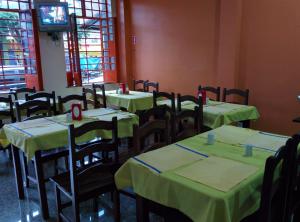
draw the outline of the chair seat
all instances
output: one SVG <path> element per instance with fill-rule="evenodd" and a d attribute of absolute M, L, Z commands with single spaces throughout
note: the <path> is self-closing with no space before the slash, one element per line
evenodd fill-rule
<path fill-rule="evenodd" d="M 110 173 L 97 172 L 99 173 L 93 173 L 92 176 L 86 176 L 83 178 L 78 177 L 78 183 L 79 199 L 89 199 L 89 193 L 93 193 L 93 194 L 98 192 L 103 193 L 113 190 L 115 187 L 114 179 L 114 175 Z M 49 179 L 56 184 L 60 190 L 68 194 L 71 194 L 70 178 L 70 174 L 71 173 L 68 172 L 55 176 Z"/>

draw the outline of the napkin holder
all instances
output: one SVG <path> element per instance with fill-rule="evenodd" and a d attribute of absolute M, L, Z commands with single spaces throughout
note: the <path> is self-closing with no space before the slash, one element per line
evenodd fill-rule
<path fill-rule="evenodd" d="M 72 120 L 74 120 L 81 121 L 82 119 L 82 108 L 80 103 L 75 103 L 71 105 Z"/>

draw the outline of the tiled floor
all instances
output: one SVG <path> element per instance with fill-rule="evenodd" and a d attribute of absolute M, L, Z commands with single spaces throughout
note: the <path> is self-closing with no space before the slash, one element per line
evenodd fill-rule
<path fill-rule="evenodd" d="M 29 189 L 25 189 L 25 199 L 20 201 L 17 197 L 16 188 L 12 163 L 10 162 L 6 153 L 0 151 L 0 222 L 19 222 L 42 221 L 43 220 L 40 214 L 39 203 L 37 193 L 37 188 L 32 184 Z M 99 207 L 97 214 L 93 212 L 92 201 L 88 201 L 81 204 L 81 221 L 96 221 L 109 222 L 113 221 L 111 206 L 110 195 L 105 195 L 98 199 Z M 122 221 L 127 222 L 132 222 L 136 221 L 135 214 L 135 201 L 127 197 L 121 196 L 121 211 Z M 48 221 L 56 221 L 56 214 L 53 187 L 50 181 L 47 185 L 48 202 L 49 206 L 50 218 Z M 151 221 L 163 221 L 159 217 L 152 215 L 151 217 Z"/>

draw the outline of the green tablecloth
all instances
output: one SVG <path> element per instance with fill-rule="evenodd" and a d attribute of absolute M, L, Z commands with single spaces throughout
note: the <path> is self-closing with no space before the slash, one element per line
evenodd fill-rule
<path fill-rule="evenodd" d="M 134 113 L 138 110 L 146 110 L 152 108 L 153 104 L 153 97 L 152 93 L 134 91 L 130 91 L 129 94 L 117 94 L 116 91 L 105 91 L 106 95 L 107 105 L 111 105 L 126 108 L 129 112 Z"/>
<path fill-rule="evenodd" d="M 229 103 L 210 101 L 208 105 L 204 105 L 203 109 L 203 113 L 204 125 L 208 127 L 213 129 L 221 126 L 246 120 L 255 120 L 259 118 L 259 114 L 256 108 L 257 107 Z M 184 109 L 194 109 L 194 104 L 189 104 L 187 105 L 182 105 L 183 110 Z"/>
<path fill-rule="evenodd" d="M 138 117 L 134 114 L 107 109 L 96 109 L 83 112 L 83 121 L 74 121 L 70 123 L 66 121 L 66 115 L 62 115 L 44 118 L 22 122 L 4 125 L 3 129 L 0 133 L 0 137 L 5 143 L 5 138 L 11 143 L 25 152 L 26 156 L 30 159 L 32 158 L 37 150 L 47 150 L 65 146 L 68 145 L 68 125 L 73 124 L 77 127 L 87 122 L 98 120 L 111 121 L 112 117 L 116 116 L 118 119 L 118 134 L 119 138 L 129 137 L 132 136 L 132 128 L 133 124 L 138 124 Z M 101 130 L 103 131 L 95 131 L 84 135 L 76 142 L 86 142 L 96 137 L 107 138 L 111 138 L 111 133 L 108 131 Z"/>
<path fill-rule="evenodd" d="M 116 184 L 119 189 L 130 187 L 138 194 L 146 198 L 164 205 L 177 209 L 190 217 L 193 221 L 200 222 L 237 222 L 246 216 L 258 209 L 260 200 L 260 190 L 263 177 L 265 161 L 269 156 L 274 154 L 276 150 L 274 146 L 274 138 L 277 140 L 277 148 L 284 144 L 288 138 L 270 134 L 266 134 L 258 131 L 230 126 L 223 126 L 210 132 L 215 132 L 216 140 L 213 145 L 207 145 L 207 134 L 201 134 L 177 143 L 179 145 L 173 145 L 135 157 L 137 159 L 132 158 L 123 165 L 115 175 Z M 203 159 L 208 159 L 212 162 L 219 158 L 229 160 L 237 166 L 242 165 L 244 170 L 234 175 L 229 170 L 227 173 L 223 168 L 224 163 L 216 164 L 216 166 L 201 168 L 201 164 L 208 165 L 207 161 L 202 163 Z M 222 187 L 227 182 L 238 179 L 241 172 L 246 172 L 247 177 L 243 179 L 232 187 L 227 191 L 223 191 L 218 187 L 206 185 L 208 180 L 216 180 L 214 173 L 219 171 L 225 172 L 216 182 Z M 254 147 L 252 157 L 244 157 L 244 143 L 253 143 L 257 140 L 256 136 L 263 140 L 266 147 Z M 197 174 L 199 172 L 207 172 L 202 175 L 196 175 L 200 180 L 188 179 L 183 173 Z M 196 159 L 186 155 L 177 155 L 176 149 L 182 149 L 187 152 L 195 155 Z M 233 173 L 238 168 L 231 168 Z M 184 172 L 188 169 L 195 169 L 188 172 Z M 205 176 L 205 180 L 200 179 Z M 200 153 L 192 153 L 195 151 Z"/>

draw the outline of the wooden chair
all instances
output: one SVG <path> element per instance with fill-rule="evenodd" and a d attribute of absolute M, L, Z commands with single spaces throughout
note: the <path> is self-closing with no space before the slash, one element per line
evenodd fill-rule
<path fill-rule="evenodd" d="M 0 108 L 0 115 L 2 119 L 1 119 L 0 120 L 0 129 L 2 128 L 4 124 L 3 123 L 2 118 L 8 121 L 8 123 L 12 123 L 16 121 L 13 108 L 13 104 L 11 95 L 8 95 L 8 97 L 0 97 L 0 103 L 5 104 L 6 106 L 6 108 Z M 12 159 L 12 156 L 10 150 L 10 146 L 4 147 L 0 145 L 0 150 L 4 151 L 8 150 L 10 159 Z"/>
<path fill-rule="evenodd" d="M 114 192 L 114 221 L 120 221 L 120 204 L 119 195 L 114 182 L 114 174 L 119 167 L 118 152 L 118 140 L 117 119 L 115 116 L 111 122 L 103 121 L 98 121 L 87 123 L 75 129 L 73 124 L 69 126 L 69 153 L 70 159 L 69 168 L 69 172 L 56 176 L 51 179 L 55 185 L 55 189 L 57 208 L 57 221 L 80 221 L 80 214 L 79 203 L 90 199 L 95 198 L 104 193 L 110 192 Z M 108 130 L 112 132 L 112 139 L 106 142 L 100 141 L 99 143 L 95 142 L 80 144 L 80 150 L 75 142 L 76 138 L 95 130 Z M 77 163 L 85 157 L 98 152 L 109 152 L 114 154 L 114 161 L 107 163 L 97 161 L 85 166 L 78 166 Z M 61 199 L 61 194 L 64 194 L 71 203 L 73 212 L 73 218 L 68 218 L 62 211 L 69 204 L 62 204 Z"/>
<path fill-rule="evenodd" d="M 215 99 L 212 100 L 219 101 L 220 101 L 221 97 L 221 88 L 219 87 L 205 86 L 201 86 L 201 84 L 198 88 L 198 92 L 202 91 L 200 90 L 205 90 L 207 92 L 211 93 L 215 95 Z"/>
<path fill-rule="evenodd" d="M 280 222 L 284 222 L 288 221 L 286 211 L 288 191 L 289 189 L 289 183 L 291 175 L 291 155 L 297 149 L 297 145 L 293 139 L 289 139 L 285 146 L 281 147 L 279 151 L 273 156 L 269 157 L 266 161 L 262 187 L 261 192 L 261 197 L 260 206 L 258 210 L 253 214 L 243 219 L 242 222 L 269 222 L 273 221 Z M 277 170 L 280 170 L 279 176 L 280 177 L 276 178 L 276 174 Z M 282 166 L 279 165 L 282 164 Z"/>
<path fill-rule="evenodd" d="M 98 108 L 99 102 L 97 98 L 96 90 L 94 87 L 93 89 L 89 88 L 84 88 L 83 86 L 82 91 L 82 93 L 86 94 L 88 107 L 90 104 L 94 110 L 95 109 Z"/>
<path fill-rule="evenodd" d="M 64 108 L 64 104 L 68 103 L 73 101 L 80 102 L 83 104 L 83 110 L 88 110 L 86 95 L 84 92 L 82 95 L 74 95 L 76 94 L 66 96 L 64 97 L 58 96 L 58 101 L 59 111 L 61 114 L 70 112 L 71 110 L 69 109 L 65 110 Z"/>
<path fill-rule="evenodd" d="M 31 88 L 26 88 L 26 87 L 24 88 L 11 88 L 10 90 L 10 94 L 14 95 L 14 99 L 17 100 L 19 99 L 19 94 L 30 93 L 36 93 L 36 89 L 35 87 Z"/>
<path fill-rule="evenodd" d="M 153 105 L 154 107 L 158 106 L 157 103 L 159 100 L 159 98 L 162 98 L 170 101 L 171 109 L 174 113 L 176 111 L 175 98 L 175 94 L 173 93 L 161 92 L 153 91 Z"/>
<path fill-rule="evenodd" d="M 174 124 L 172 128 L 172 141 L 175 142 L 194 136 L 200 133 L 201 133 L 203 124 L 203 111 L 201 107 L 195 106 L 195 110 L 183 110 L 175 114 L 174 119 Z"/>
<path fill-rule="evenodd" d="M 31 94 L 25 94 L 25 100 L 28 101 L 32 100 L 45 99 L 47 100 L 49 98 L 50 100 L 51 105 L 52 103 L 51 108 L 52 106 L 52 111 L 54 115 L 57 114 L 56 105 L 56 98 L 55 91 L 50 92 L 52 93 L 43 92 L 39 92 L 29 95 Z"/>
<path fill-rule="evenodd" d="M 196 106 L 202 107 L 203 106 L 202 101 L 202 97 L 199 97 L 197 98 L 193 96 L 189 95 L 184 95 L 178 94 L 177 97 L 177 110 L 179 113 L 182 109 L 182 104 L 180 103 L 187 101 L 189 101 L 195 103 L 195 107 Z"/>
<path fill-rule="evenodd" d="M 157 82 L 153 82 L 147 81 L 145 82 L 144 83 L 144 92 L 151 92 L 155 91 L 159 92 L 159 83 Z M 152 91 L 150 91 L 150 86 L 152 89 Z"/>
<path fill-rule="evenodd" d="M 173 110 L 168 106 L 166 105 L 158 105 L 160 106 L 156 106 L 147 110 L 139 110 L 135 113 L 139 116 L 139 124 L 140 126 L 152 120 L 171 120 L 174 114 Z"/>
<path fill-rule="evenodd" d="M 223 102 L 229 102 L 227 98 L 229 96 L 238 96 L 242 98 L 243 100 L 243 102 L 231 101 L 231 104 L 232 103 L 240 104 L 244 105 L 248 105 L 249 99 L 249 89 L 244 90 L 238 89 L 230 89 L 224 88 L 223 91 Z"/>
<path fill-rule="evenodd" d="M 31 100 L 21 104 L 15 102 L 16 111 L 17 115 L 17 120 L 18 122 L 31 120 L 46 117 L 52 116 L 52 108 L 50 102 L 50 97 L 46 101 L 36 100 Z M 43 164 L 47 162 L 54 161 L 54 168 L 55 174 L 58 174 L 59 169 L 58 167 L 57 160 L 62 157 L 66 157 L 68 153 L 62 148 L 59 148 L 48 151 L 38 151 L 41 153 L 40 160 L 32 159 L 35 169 L 42 167 Z M 43 184 L 49 180 L 49 178 L 41 178 L 36 176 L 30 176 L 28 169 L 27 159 L 23 152 L 23 162 L 24 168 L 23 168 L 25 179 L 25 183 L 26 187 L 29 187 L 29 181 L 35 184 Z M 26 118 L 22 119 L 23 113 L 26 113 Z M 47 202 L 47 200 L 42 200 L 42 202 Z M 67 162 L 66 158 L 64 162 Z M 37 175 L 38 171 L 35 171 Z"/>
<path fill-rule="evenodd" d="M 133 139 L 134 153 L 135 155 L 143 153 L 160 148 L 169 144 L 169 138 L 168 121 L 166 120 L 153 120 L 146 123 L 141 126 L 134 125 L 133 130 Z M 150 143 L 148 139 L 152 137 L 154 135 L 158 135 L 158 139 L 156 140 L 150 140 Z M 147 143 L 144 142 L 147 141 Z"/>
<path fill-rule="evenodd" d="M 150 81 L 148 80 L 133 80 L 133 91 L 142 91 L 143 93 L 144 89 L 144 83 Z M 141 85 L 141 87 L 138 86 Z"/>
<path fill-rule="evenodd" d="M 97 108 L 106 108 L 107 106 L 105 91 L 105 84 L 97 84 L 93 83 L 92 87 L 96 90 L 97 106 Z M 101 93 L 101 95 L 97 94 L 97 89 L 99 89 Z"/>
<path fill-rule="evenodd" d="M 300 142 L 300 135 L 298 134 L 293 136 L 293 139 L 295 143 L 294 147 L 295 148 L 290 150 L 291 154 L 291 156 L 289 160 L 291 167 L 290 166 L 291 177 L 288 195 L 287 200 L 287 206 L 286 217 L 285 217 L 287 221 L 300 221 L 300 154 L 297 149 L 298 146 Z"/>
<path fill-rule="evenodd" d="M 46 101 L 37 100 L 33 100 L 27 101 L 21 104 L 18 103 L 20 102 L 15 102 L 16 114 L 17 121 L 19 122 L 27 120 L 29 120 L 52 115 L 52 109 L 50 101 L 50 97 L 49 99 L 48 97 Z M 25 119 L 22 120 L 23 113 L 26 113 L 26 115 Z"/>

